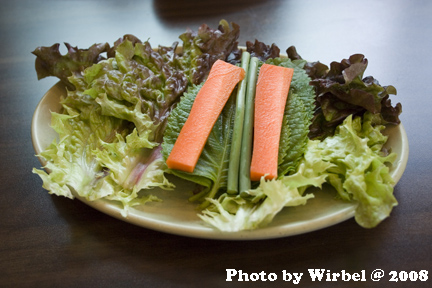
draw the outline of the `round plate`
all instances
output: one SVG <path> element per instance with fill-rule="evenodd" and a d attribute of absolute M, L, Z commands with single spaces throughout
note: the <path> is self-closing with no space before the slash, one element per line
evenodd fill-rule
<path fill-rule="evenodd" d="M 132 208 L 127 218 L 121 216 L 121 207 L 114 202 L 107 200 L 88 201 L 82 198 L 76 197 L 95 209 L 122 220 L 147 228 L 168 233 L 192 237 L 214 239 L 237 240 L 246 240 L 265 239 L 282 237 L 304 233 L 324 228 L 344 221 L 354 216 L 355 204 L 342 201 L 335 198 L 336 194 L 334 190 L 326 186 L 321 190 L 316 189 L 315 198 L 308 200 L 307 205 L 302 206 L 285 208 L 277 215 L 269 226 L 252 231 L 230 232 L 221 232 L 207 225 L 197 215 L 196 204 L 188 202 L 189 192 L 192 188 L 188 182 L 177 179 L 172 179 L 176 186 L 175 191 L 166 191 L 159 189 L 155 189 L 148 192 L 161 198 L 164 202 L 154 202 Z M 66 90 L 60 82 L 55 85 L 43 96 L 34 113 L 32 121 L 32 139 L 34 148 L 37 154 L 44 150 L 57 136 L 54 130 L 50 127 L 51 119 L 50 111 L 58 112 L 62 108 L 59 103 L 61 96 L 66 96 Z M 399 181 L 405 169 L 408 158 L 408 139 L 402 123 L 401 125 L 387 128 L 385 132 L 389 137 L 387 146 L 399 156 L 391 169 L 391 174 L 396 183 Z M 46 164 L 41 159 L 42 165 Z"/>

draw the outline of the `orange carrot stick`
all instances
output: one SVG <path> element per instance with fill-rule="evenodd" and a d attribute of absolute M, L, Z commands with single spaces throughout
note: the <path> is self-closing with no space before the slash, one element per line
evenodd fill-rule
<path fill-rule="evenodd" d="M 290 68 L 281 67 L 267 64 L 263 64 L 260 70 L 257 82 L 255 101 L 254 130 L 253 150 L 252 155 L 250 177 L 252 181 L 259 181 L 263 175 L 267 179 L 273 179 L 277 177 L 278 154 L 280 137 L 284 111 L 291 81 L 293 76 L 294 70 Z"/>
<path fill-rule="evenodd" d="M 208 137 L 215 123 L 236 85 L 240 81 L 245 77 L 245 72 L 243 68 L 228 63 L 218 59 L 213 65 L 206 81 L 198 93 L 196 97 L 188 118 L 182 128 L 170 154 L 167 159 L 166 163 L 168 168 L 180 170 L 187 172 L 193 172 L 204 147 Z"/>

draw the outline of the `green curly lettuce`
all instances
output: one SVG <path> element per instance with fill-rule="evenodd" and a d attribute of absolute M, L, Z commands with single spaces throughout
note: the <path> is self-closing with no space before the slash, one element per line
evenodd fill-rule
<path fill-rule="evenodd" d="M 304 158 L 298 166 L 296 173 L 278 179 L 268 180 L 262 178 L 259 185 L 256 189 L 252 189 L 236 196 L 232 196 L 226 193 L 222 194 L 218 199 L 209 199 L 211 206 L 198 215 L 205 222 L 221 231 L 234 232 L 245 230 L 252 230 L 268 225 L 281 210 L 285 207 L 292 207 L 306 204 L 308 199 L 315 197 L 310 193 L 304 193 L 308 187 L 321 187 L 326 180 L 327 174 L 324 172 L 333 164 L 321 160 L 320 158 L 310 158 L 305 162 Z"/>
<path fill-rule="evenodd" d="M 238 231 L 254 229 L 268 225 L 276 215 L 285 207 L 301 205 L 314 196 L 305 192 L 311 186 L 318 187 L 327 182 L 335 188 L 340 198 L 344 201 L 350 201 L 356 204 L 355 218 L 359 225 L 366 228 L 372 228 L 388 217 L 392 209 L 397 203 L 393 193 L 393 186 L 394 182 L 391 176 L 389 166 L 395 161 L 396 153 L 386 154 L 382 149 L 387 139 L 381 132 L 384 126 L 380 124 L 381 119 L 370 113 L 366 113 L 363 118 L 348 116 L 336 130 L 334 136 L 330 136 L 322 141 L 316 140 L 309 140 L 303 157 L 294 174 L 267 181 L 262 179 L 258 187 L 240 195 L 232 196 L 225 193 L 217 199 L 209 199 L 212 205 L 199 215 L 205 222 L 222 231 Z"/>
<path fill-rule="evenodd" d="M 148 158 L 146 154 L 153 146 L 147 139 L 138 137 L 136 132 L 126 136 L 127 130 L 121 129 L 123 125 L 122 120 L 113 117 L 101 115 L 99 107 L 93 106 L 89 112 L 90 120 L 82 119 L 80 113 L 66 106 L 68 114 L 52 113 L 52 126 L 59 136 L 59 141 L 55 140 L 40 155 L 47 163 L 44 167 L 46 171 L 34 168 L 33 172 L 41 177 L 43 181 L 43 187 L 53 194 L 67 197 L 72 199 L 77 195 L 91 201 L 104 198 L 119 201 L 122 205 L 125 216 L 129 207 L 158 199 L 153 196 L 138 195 L 137 192 L 142 189 L 152 187 L 172 188 L 171 184 L 164 178 L 162 168 L 164 163 L 160 161 L 153 161 L 143 162 Z M 149 163 L 149 167 L 141 167 L 141 163 Z M 117 165 L 112 164 L 114 158 L 118 160 Z M 104 141 L 114 142 L 109 145 Z M 147 180 L 144 185 L 142 178 Z M 118 181 L 121 176 L 123 181 Z"/>
<path fill-rule="evenodd" d="M 311 141 L 312 150 L 315 157 L 319 157 L 336 165 L 328 170 L 329 182 L 337 191 L 342 199 L 358 203 L 355 214 L 355 219 L 362 227 L 371 228 L 376 226 L 389 215 L 393 207 L 397 205 L 397 201 L 393 194 L 393 188 L 394 182 L 391 176 L 389 167 L 395 160 L 397 155 L 393 153 L 388 154 L 383 152 L 383 146 L 388 139 L 381 132 L 384 128 L 379 117 L 370 113 L 366 113 L 363 118 L 350 116 L 346 118 L 342 125 L 338 126 L 334 136 L 329 137 L 322 141 Z"/>

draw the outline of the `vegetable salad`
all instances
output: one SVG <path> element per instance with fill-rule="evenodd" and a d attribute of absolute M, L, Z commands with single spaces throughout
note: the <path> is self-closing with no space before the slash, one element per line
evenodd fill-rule
<path fill-rule="evenodd" d="M 356 54 L 328 66 L 322 63 L 303 60 L 293 45 L 286 50 L 287 57 L 281 57 L 280 49 L 274 44 L 268 45 L 259 41 L 247 42 L 244 49 L 238 45 L 240 26 L 222 20 L 216 30 L 202 24 L 197 31 L 187 30 L 170 46 L 151 47 L 149 41 L 143 41 L 132 35 L 125 35 L 113 44 L 101 43 L 83 50 L 66 43 L 68 54 L 61 55 L 58 43 L 50 47 L 38 47 L 32 52 L 36 57 L 36 71 L 39 79 L 50 76 L 58 77 L 68 90 L 61 102 L 63 108 L 60 113 L 52 113 L 52 126 L 60 137 L 38 155 L 46 161 L 45 169 L 32 169 L 43 180 L 43 187 L 53 194 L 74 198 L 74 193 L 89 200 L 108 199 L 120 204 L 126 217 L 131 207 L 151 201 L 164 201 L 157 196 L 140 192 L 157 187 L 176 191 L 167 174 L 171 174 L 197 184 L 189 199 L 199 206 L 198 215 L 204 222 L 222 231 L 237 231 L 254 229 L 267 225 L 284 207 L 304 205 L 315 195 L 308 191 L 309 187 L 333 186 L 339 198 L 358 203 L 355 213 L 356 222 L 363 227 L 374 227 L 387 217 L 397 202 L 393 194 L 394 182 L 388 171 L 397 156 L 383 148 L 388 138 L 380 132 L 388 125 L 398 125 L 402 108 L 400 103 L 393 105 L 390 98 L 397 90 L 392 86 L 381 86 L 375 78 L 364 75 L 368 63 L 364 55 Z M 279 144 L 277 177 L 271 180 L 249 181 L 247 189 L 236 193 L 228 193 L 230 154 L 235 137 L 234 126 L 237 108 L 237 87 L 232 93 L 213 126 L 193 172 L 168 169 L 166 161 L 191 110 L 195 99 L 215 62 L 221 60 L 234 65 L 241 66 L 243 52 L 256 60 L 254 73 L 258 73 L 261 66 L 267 64 L 291 68 L 294 72 L 284 110 Z M 247 97 L 244 106 L 245 112 L 250 102 Z M 242 148 L 242 154 L 251 152 Z"/>

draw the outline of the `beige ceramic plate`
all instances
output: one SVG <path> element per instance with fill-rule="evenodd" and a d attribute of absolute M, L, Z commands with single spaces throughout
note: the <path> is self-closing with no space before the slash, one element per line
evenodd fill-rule
<path fill-rule="evenodd" d="M 267 227 L 252 231 L 245 231 L 232 233 L 220 232 L 204 224 L 197 215 L 196 205 L 188 202 L 188 183 L 179 180 L 175 181 L 177 187 L 174 191 L 152 190 L 151 194 L 157 195 L 164 202 L 151 203 L 133 208 L 127 218 L 122 217 L 120 213 L 121 209 L 116 203 L 107 200 L 89 201 L 77 198 L 95 209 L 122 220 L 147 228 L 174 234 L 193 237 L 215 239 L 240 240 L 266 239 L 282 237 L 304 233 L 324 228 L 341 222 L 354 216 L 355 204 L 343 202 L 335 199 L 335 192 L 327 188 L 316 192 L 315 198 L 309 200 L 307 205 L 298 207 L 286 208 L 277 215 L 272 223 Z M 37 154 L 45 149 L 57 135 L 50 126 L 51 118 L 50 111 L 60 111 L 59 101 L 61 96 L 65 96 L 65 89 L 61 83 L 56 83 L 44 96 L 35 110 L 32 122 L 32 139 L 34 148 Z M 406 133 L 402 125 L 390 128 L 386 132 L 389 136 L 388 147 L 398 154 L 398 159 L 390 171 L 397 184 L 405 169 L 408 157 L 408 142 Z"/>

